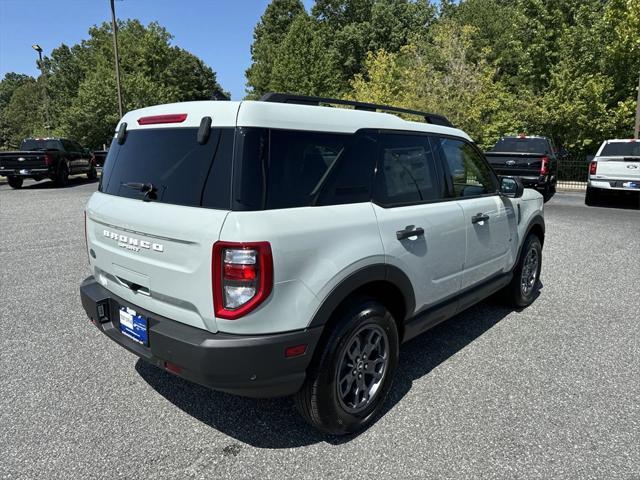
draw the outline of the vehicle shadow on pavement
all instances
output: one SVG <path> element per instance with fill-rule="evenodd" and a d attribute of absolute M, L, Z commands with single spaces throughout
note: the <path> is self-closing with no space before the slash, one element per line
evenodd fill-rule
<path fill-rule="evenodd" d="M 22 186 L 19 190 L 35 190 L 58 189 L 65 189 L 93 183 L 97 183 L 100 179 L 88 179 L 83 175 L 76 177 L 70 177 L 68 185 L 62 187 L 57 185 L 54 181 L 50 180 L 45 180 L 34 183 L 27 184 Z"/>
<path fill-rule="evenodd" d="M 291 448 L 323 442 L 334 444 L 347 443 L 364 432 L 340 437 L 321 434 L 305 423 L 295 410 L 291 398 L 263 399 L 245 398 L 214 391 L 186 381 L 138 359 L 135 367 L 140 376 L 161 395 L 189 415 L 239 441 L 257 448 Z M 413 381 L 421 378 L 486 332 L 514 310 L 499 304 L 495 299 L 490 298 L 401 346 L 399 366 L 393 386 L 381 415 L 382 417 L 397 404 L 411 389 Z"/>

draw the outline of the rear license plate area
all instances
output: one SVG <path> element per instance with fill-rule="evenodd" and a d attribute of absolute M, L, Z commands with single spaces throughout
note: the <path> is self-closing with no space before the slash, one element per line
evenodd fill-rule
<path fill-rule="evenodd" d="M 119 328 L 121 333 L 141 345 L 148 346 L 148 322 L 147 318 L 139 314 L 133 309 L 121 306 L 119 310 Z"/>

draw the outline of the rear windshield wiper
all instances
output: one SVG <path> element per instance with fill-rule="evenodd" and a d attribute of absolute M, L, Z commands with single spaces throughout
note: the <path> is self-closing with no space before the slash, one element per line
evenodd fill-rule
<path fill-rule="evenodd" d="M 136 190 L 140 191 L 140 192 L 144 193 L 143 201 L 149 201 L 157 199 L 157 194 L 156 196 L 157 188 L 153 184 L 149 182 L 145 183 L 137 182 L 129 182 L 121 184 L 122 186 Z"/>

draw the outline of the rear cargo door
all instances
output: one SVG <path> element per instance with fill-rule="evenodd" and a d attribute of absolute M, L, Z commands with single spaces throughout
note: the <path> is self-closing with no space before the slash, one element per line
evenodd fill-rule
<path fill-rule="evenodd" d="M 99 190 L 90 200 L 87 210 L 87 231 L 91 262 L 96 279 L 108 289 L 132 305 L 137 305 L 159 315 L 200 328 L 216 331 L 212 299 L 211 270 L 211 255 L 213 243 L 218 239 L 230 205 L 230 175 L 234 128 L 213 129 L 205 145 L 197 143 L 197 128 L 184 128 L 132 129 L 122 146 L 115 139 L 110 148 Z"/>
<path fill-rule="evenodd" d="M 597 157 L 597 171 L 596 178 L 601 178 L 627 180 L 640 180 L 640 157 Z"/>
<path fill-rule="evenodd" d="M 499 175 L 516 176 L 535 176 L 540 172 L 542 163 L 542 156 L 529 154 L 505 153 L 495 153 L 489 152 L 485 156 L 493 168 Z"/>

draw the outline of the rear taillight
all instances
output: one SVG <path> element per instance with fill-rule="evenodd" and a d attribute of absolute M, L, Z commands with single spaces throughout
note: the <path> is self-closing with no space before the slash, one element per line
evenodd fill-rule
<path fill-rule="evenodd" d="M 597 161 L 591 161 L 589 167 L 589 174 L 591 175 L 595 175 L 597 172 Z"/>
<path fill-rule="evenodd" d="M 268 242 L 237 243 L 233 242 L 217 242 L 213 245 L 212 272 L 212 285 L 215 316 L 219 318 L 231 320 L 236 319 L 252 311 L 270 295 L 273 285 L 273 264 L 271 248 Z"/>
<path fill-rule="evenodd" d="M 45 154 L 44 157 L 44 161 L 46 166 L 51 167 L 49 166 L 53 166 L 54 162 L 53 156 L 48 154 Z"/>
<path fill-rule="evenodd" d="M 550 161 L 549 157 L 545 156 L 543 156 L 540 170 L 540 174 L 543 175 L 548 175 L 550 170 Z"/>

